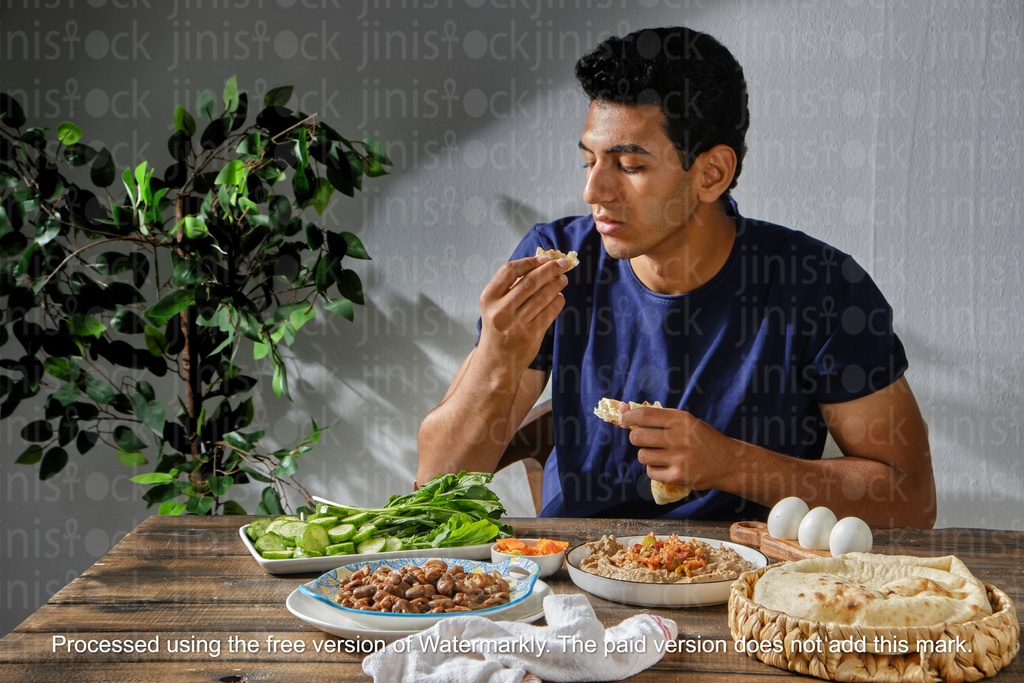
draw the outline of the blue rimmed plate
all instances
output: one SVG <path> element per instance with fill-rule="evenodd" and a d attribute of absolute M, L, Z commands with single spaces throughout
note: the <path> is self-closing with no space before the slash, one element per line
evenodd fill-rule
<path fill-rule="evenodd" d="M 421 630 L 446 618 L 461 615 L 489 616 L 519 605 L 529 597 L 539 576 L 540 568 L 536 562 L 524 557 L 514 558 L 498 563 L 473 561 L 459 558 L 407 558 L 352 563 L 327 572 L 317 579 L 300 585 L 299 590 L 341 612 L 350 620 L 365 628 L 385 630 Z M 440 614 L 406 614 L 368 611 L 344 607 L 335 602 L 334 598 L 351 576 L 366 565 L 371 573 L 384 565 L 396 571 L 408 566 L 422 567 L 427 561 L 439 559 L 450 565 L 460 564 L 466 573 L 496 571 L 508 582 L 510 599 L 508 603 L 494 607 L 466 612 L 459 612 Z"/>

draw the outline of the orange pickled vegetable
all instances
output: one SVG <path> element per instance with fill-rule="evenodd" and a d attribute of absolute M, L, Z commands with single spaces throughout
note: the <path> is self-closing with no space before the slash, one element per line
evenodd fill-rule
<path fill-rule="evenodd" d="M 506 538 L 497 540 L 496 546 L 499 551 L 509 554 L 518 555 L 543 555 L 554 554 L 564 550 L 569 546 L 568 542 L 554 540 L 544 538 L 538 539 L 536 545 L 529 545 L 521 540 L 513 538 Z"/>

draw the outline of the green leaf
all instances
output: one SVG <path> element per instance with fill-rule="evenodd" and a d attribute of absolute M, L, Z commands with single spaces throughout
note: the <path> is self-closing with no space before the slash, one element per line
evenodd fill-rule
<path fill-rule="evenodd" d="M 125 451 L 118 448 L 117 456 L 122 463 L 127 466 L 132 467 L 145 465 L 149 462 L 141 452 L 133 451 Z"/>
<path fill-rule="evenodd" d="M 115 441 L 119 449 L 130 452 L 135 451 L 139 451 L 148 445 L 138 437 L 131 428 L 124 425 L 120 425 L 115 428 L 113 433 Z"/>
<path fill-rule="evenodd" d="M 341 234 L 348 246 L 346 255 L 356 259 L 369 260 L 371 259 L 359 237 L 353 233 L 346 231 L 342 231 Z"/>
<path fill-rule="evenodd" d="M 92 337 L 97 338 L 101 337 L 106 330 L 106 325 L 100 320 L 91 316 L 77 314 L 68 316 L 67 321 L 68 329 L 71 335 L 77 337 Z"/>
<path fill-rule="evenodd" d="M 202 216 L 186 215 L 182 222 L 184 235 L 190 239 L 200 239 L 208 236 L 209 232 Z"/>
<path fill-rule="evenodd" d="M 173 118 L 175 130 L 184 132 L 187 136 L 193 135 L 196 131 L 196 125 L 194 120 L 190 113 L 183 107 L 179 105 L 175 108 Z"/>
<path fill-rule="evenodd" d="M 186 508 L 185 504 L 175 501 L 166 501 L 160 505 L 158 514 L 164 516 L 180 516 L 185 512 Z"/>
<path fill-rule="evenodd" d="M 274 476 L 279 477 L 286 477 L 294 475 L 299 469 L 298 463 L 295 457 L 291 455 L 285 455 L 280 461 L 273 471 Z"/>
<path fill-rule="evenodd" d="M 264 107 L 279 106 L 285 106 L 291 98 L 293 91 L 293 86 L 287 85 L 273 88 L 267 92 L 264 98 Z"/>
<path fill-rule="evenodd" d="M 21 430 L 21 436 L 25 441 L 36 442 L 44 442 L 49 440 L 54 436 L 54 432 L 52 427 L 47 420 L 35 420 L 25 425 Z"/>
<path fill-rule="evenodd" d="M 348 269 L 344 269 L 336 277 L 336 284 L 340 294 L 358 305 L 364 305 L 362 285 L 359 276 L 353 271 Z"/>
<path fill-rule="evenodd" d="M 132 267 L 132 262 L 128 254 L 114 251 L 106 251 L 97 256 L 94 265 L 98 273 L 108 276 L 121 274 L 130 271 Z"/>
<path fill-rule="evenodd" d="M 351 322 L 354 322 L 354 307 L 352 302 L 343 297 L 339 297 L 324 304 L 326 310 L 341 316 Z"/>
<path fill-rule="evenodd" d="M 235 501 L 230 500 L 224 502 L 222 505 L 222 511 L 224 515 L 237 515 L 242 516 L 247 515 L 246 510 L 240 504 Z"/>
<path fill-rule="evenodd" d="M 376 138 L 371 136 L 367 136 L 362 141 L 365 149 L 370 158 L 382 165 L 393 165 L 386 152 L 384 145 Z"/>
<path fill-rule="evenodd" d="M 130 396 L 132 411 L 138 419 L 154 433 L 159 439 L 163 439 L 165 420 L 165 407 L 161 402 L 151 398 L 147 399 L 141 391 L 144 382 L 139 382 L 140 391 Z"/>
<path fill-rule="evenodd" d="M 153 401 L 156 397 L 155 391 L 150 383 L 144 380 L 137 380 L 137 386 L 138 394 L 143 397 L 147 401 Z"/>
<path fill-rule="evenodd" d="M 71 358 L 55 357 L 49 357 L 44 360 L 43 365 L 46 372 L 59 379 L 69 382 L 77 381 L 84 371 Z"/>
<path fill-rule="evenodd" d="M 57 391 L 52 394 L 52 398 L 58 402 L 61 406 L 66 407 L 70 405 L 76 401 L 82 392 L 76 383 L 69 381 L 62 385 Z"/>
<path fill-rule="evenodd" d="M 116 393 L 112 387 L 105 382 L 94 377 L 87 376 L 85 390 L 87 396 L 97 403 L 108 404 L 114 401 Z"/>
<path fill-rule="evenodd" d="M 239 470 L 243 471 L 251 478 L 257 481 L 265 483 L 271 483 L 274 481 L 265 474 L 257 470 L 251 466 L 243 463 L 238 466 Z"/>
<path fill-rule="evenodd" d="M 229 185 L 236 186 L 242 184 L 245 179 L 247 168 L 245 162 L 236 158 L 230 162 L 221 169 L 215 180 L 215 185 Z"/>
<path fill-rule="evenodd" d="M 190 496 L 185 507 L 188 512 L 195 515 L 205 515 L 211 510 L 214 502 L 212 497 L 206 496 Z"/>
<path fill-rule="evenodd" d="M 256 512 L 258 514 L 278 515 L 283 514 L 283 509 L 277 492 L 271 487 L 265 487 L 261 496 L 261 502 Z"/>
<path fill-rule="evenodd" d="M 216 106 L 214 97 L 211 91 L 207 90 L 203 90 L 197 98 L 196 104 L 196 108 L 200 115 L 207 120 L 212 122 L 216 115 Z"/>
<path fill-rule="evenodd" d="M 235 483 L 231 476 L 224 475 L 220 476 L 213 475 L 209 479 L 209 484 L 211 493 L 216 496 L 224 496 L 231 487 Z"/>
<path fill-rule="evenodd" d="M 290 399 L 290 395 L 288 390 L 287 375 L 286 370 L 283 364 L 275 361 L 272 382 L 272 387 L 275 394 L 278 397 L 284 396 Z"/>
<path fill-rule="evenodd" d="M 138 475 L 130 478 L 130 481 L 135 483 L 147 485 L 154 484 L 166 484 L 174 481 L 175 477 L 169 473 L 159 472 L 154 472 Z"/>
<path fill-rule="evenodd" d="M 82 138 L 83 134 L 82 130 L 71 122 L 62 122 L 57 129 L 57 137 L 60 143 L 67 145 L 72 145 L 78 142 Z"/>
<path fill-rule="evenodd" d="M 117 331 L 123 334 L 138 334 L 144 332 L 145 323 L 140 317 L 131 310 L 126 308 L 120 308 L 111 319 L 111 326 Z"/>
<path fill-rule="evenodd" d="M 317 214 L 322 215 L 329 204 L 332 196 L 335 190 L 331 185 L 326 178 L 320 176 L 317 180 L 311 203 Z"/>
<path fill-rule="evenodd" d="M 162 357 L 166 355 L 168 348 L 168 343 L 165 335 L 162 330 L 147 324 L 144 330 L 145 340 L 147 348 L 154 357 Z"/>
<path fill-rule="evenodd" d="M 16 460 L 16 464 L 22 464 L 31 465 L 35 464 L 41 460 L 44 452 L 42 446 L 38 444 L 30 444 Z"/>
<path fill-rule="evenodd" d="M 46 452 L 40 465 L 39 476 L 40 480 L 45 480 L 59 473 L 66 465 L 68 461 L 68 457 L 67 453 L 63 448 L 55 447 Z"/>
<path fill-rule="evenodd" d="M 261 156 L 262 152 L 262 138 L 259 131 L 253 131 L 243 138 L 236 149 L 237 153 L 244 156 L 255 157 Z"/>
<path fill-rule="evenodd" d="M 223 101 L 226 112 L 233 113 L 238 108 L 239 100 L 239 94 L 236 75 L 233 75 L 226 81 L 223 92 Z"/>
<path fill-rule="evenodd" d="M 155 304 L 145 311 L 145 315 L 157 326 L 163 326 L 170 318 L 193 305 L 195 301 L 193 289 L 178 289 L 170 292 L 159 299 Z"/>
<path fill-rule="evenodd" d="M 269 354 L 271 348 L 268 343 L 260 342 L 255 342 L 253 345 L 253 356 L 254 360 L 259 360 L 265 357 Z"/>

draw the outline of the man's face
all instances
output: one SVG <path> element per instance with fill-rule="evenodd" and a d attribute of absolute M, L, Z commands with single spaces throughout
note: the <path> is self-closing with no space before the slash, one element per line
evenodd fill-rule
<path fill-rule="evenodd" d="M 684 228 L 690 221 L 699 203 L 694 193 L 692 173 L 683 169 L 679 156 L 663 128 L 663 114 L 656 105 L 626 105 L 595 101 L 590 106 L 580 144 L 587 170 L 583 198 L 590 205 L 606 250 L 613 258 L 628 259 L 643 255 L 658 259 L 672 259 L 684 245 Z"/>

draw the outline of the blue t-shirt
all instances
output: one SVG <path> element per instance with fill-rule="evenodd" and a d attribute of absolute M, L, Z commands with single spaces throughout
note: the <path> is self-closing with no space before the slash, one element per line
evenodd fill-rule
<path fill-rule="evenodd" d="M 533 255 L 538 246 L 578 252 L 581 264 L 569 273 L 564 306 L 531 367 L 551 372 L 556 447 L 545 467 L 542 516 L 722 519 L 764 519 L 766 508 L 738 496 L 717 490 L 695 491 L 678 503 L 660 506 L 652 501 L 650 482 L 626 431 L 592 414 L 601 397 L 640 402 L 648 401 L 688 411 L 728 436 L 798 458 L 820 459 L 828 431 L 818 406 L 867 396 L 897 380 L 908 367 L 904 350 L 892 327 L 892 310 L 867 273 L 848 255 L 799 231 L 737 216 L 737 237 L 726 264 L 708 283 L 683 295 L 657 295 L 640 282 L 629 261 L 608 256 L 590 215 L 536 225 L 517 247 L 512 259 Z"/>

